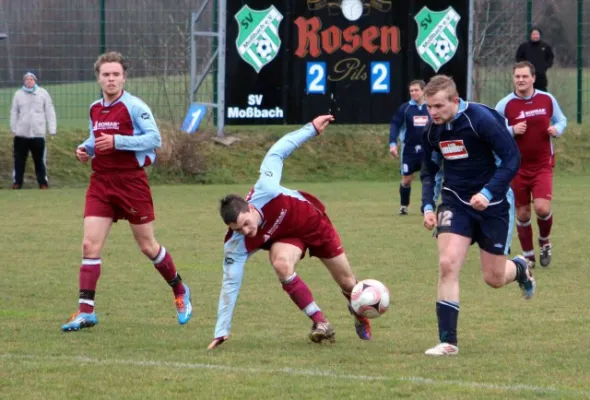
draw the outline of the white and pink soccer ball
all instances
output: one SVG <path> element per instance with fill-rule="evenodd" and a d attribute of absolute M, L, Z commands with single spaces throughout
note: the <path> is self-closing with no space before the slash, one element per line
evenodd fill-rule
<path fill-rule="evenodd" d="M 359 315 L 372 319 L 379 317 L 388 310 L 390 299 L 390 295 L 389 291 L 385 285 L 379 281 L 372 279 L 366 279 L 357 283 L 354 287 L 351 294 L 351 305 L 354 311 Z"/>

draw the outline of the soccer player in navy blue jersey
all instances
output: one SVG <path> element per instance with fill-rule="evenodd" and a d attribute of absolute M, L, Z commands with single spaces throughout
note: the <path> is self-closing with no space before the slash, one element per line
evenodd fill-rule
<path fill-rule="evenodd" d="M 480 250 L 480 258 L 484 281 L 492 287 L 499 288 L 517 280 L 525 299 L 530 299 L 534 294 L 536 285 L 526 261 L 522 256 L 507 260 L 511 242 L 514 223 L 514 198 L 510 185 L 520 166 L 520 156 L 517 145 L 507 128 L 504 118 L 496 111 L 484 105 L 466 102 L 459 98 L 455 83 L 449 76 L 437 75 L 431 79 L 425 88 L 426 102 L 432 121 L 425 129 L 423 138 L 424 156 L 421 176 L 422 186 L 422 205 L 424 212 L 424 226 L 430 230 L 436 227 L 439 257 L 439 276 L 436 308 L 440 343 L 424 353 L 430 356 L 458 355 L 457 327 L 459 308 L 459 273 L 471 244 L 478 243 Z M 442 201 L 435 214 L 434 203 L 435 178 L 442 166 Z"/>
<path fill-rule="evenodd" d="M 401 105 L 393 117 L 390 125 L 389 150 L 392 156 L 397 157 L 401 154 L 400 164 L 402 177 L 399 190 L 400 196 L 400 215 L 407 215 L 410 202 L 411 186 L 414 173 L 420 171 L 421 167 L 423 154 L 422 145 L 422 133 L 429 120 L 429 115 L 424 100 L 424 92 L 425 82 L 421 80 L 414 80 L 409 83 L 409 92 L 411 100 Z M 398 138 L 401 143 L 401 151 L 398 150 Z"/>

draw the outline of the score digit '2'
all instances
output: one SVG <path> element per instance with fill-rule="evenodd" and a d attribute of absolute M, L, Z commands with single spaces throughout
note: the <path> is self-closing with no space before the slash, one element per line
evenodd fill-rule
<path fill-rule="evenodd" d="M 313 61 L 315 62 L 307 62 L 306 71 L 306 94 L 326 94 L 327 71 L 325 62 Z M 374 61 L 370 63 L 370 87 L 371 93 L 390 93 L 390 63 L 386 61 Z"/>

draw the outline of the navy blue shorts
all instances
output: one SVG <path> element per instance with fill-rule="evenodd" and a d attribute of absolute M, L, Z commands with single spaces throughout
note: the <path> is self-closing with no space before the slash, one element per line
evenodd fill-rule
<path fill-rule="evenodd" d="M 406 176 L 412 175 L 412 174 L 421 170 L 423 156 L 420 154 L 415 154 L 407 155 L 402 153 L 402 156 L 400 162 L 401 175 Z"/>
<path fill-rule="evenodd" d="M 450 190 L 442 189 L 442 202 L 437 209 L 437 233 L 452 233 L 471 238 L 473 243 L 478 243 L 480 249 L 492 254 L 501 255 L 506 255 L 510 253 L 515 215 L 513 191 L 509 190 L 505 198 L 500 203 L 492 202 L 485 211 L 478 211 L 462 201 Z"/>

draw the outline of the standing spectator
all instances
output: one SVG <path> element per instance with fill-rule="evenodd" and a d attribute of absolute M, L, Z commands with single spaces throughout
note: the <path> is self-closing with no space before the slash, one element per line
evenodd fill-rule
<path fill-rule="evenodd" d="M 46 167 L 46 147 L 45 138 L 48 126 L 50 135 L 56 135 L 56 116 L 51 97 L 46 90 L 38 86 L 37 77 L 31 72 L 27 72 L 23 78 L 23 86 L 14 94 L 11 110 L 10 125 L 14 138 L 14 154 L 13 189 L 22 189 L 26 161 L 30 150 L 34 161 L 37 179 L 40 189 L 48 189 L 48 181 Z"/>
<path fill-rule="evenodd" d="M 551 46 L 547 43 L 541 40 L 542 33 L 540 29 L 535 27 L 530 30 L 530 40 L 521 44 L 518 48 L 516 55 L 516 62 L 527 61 L 534 65 L 536 73 L 536 79 L 534 83 L 534 88 L 543 91 L 547 91 L 548 81 L 546 73 L 548 69 L 552 67 L 554 59 L 554 54 Z"/>

